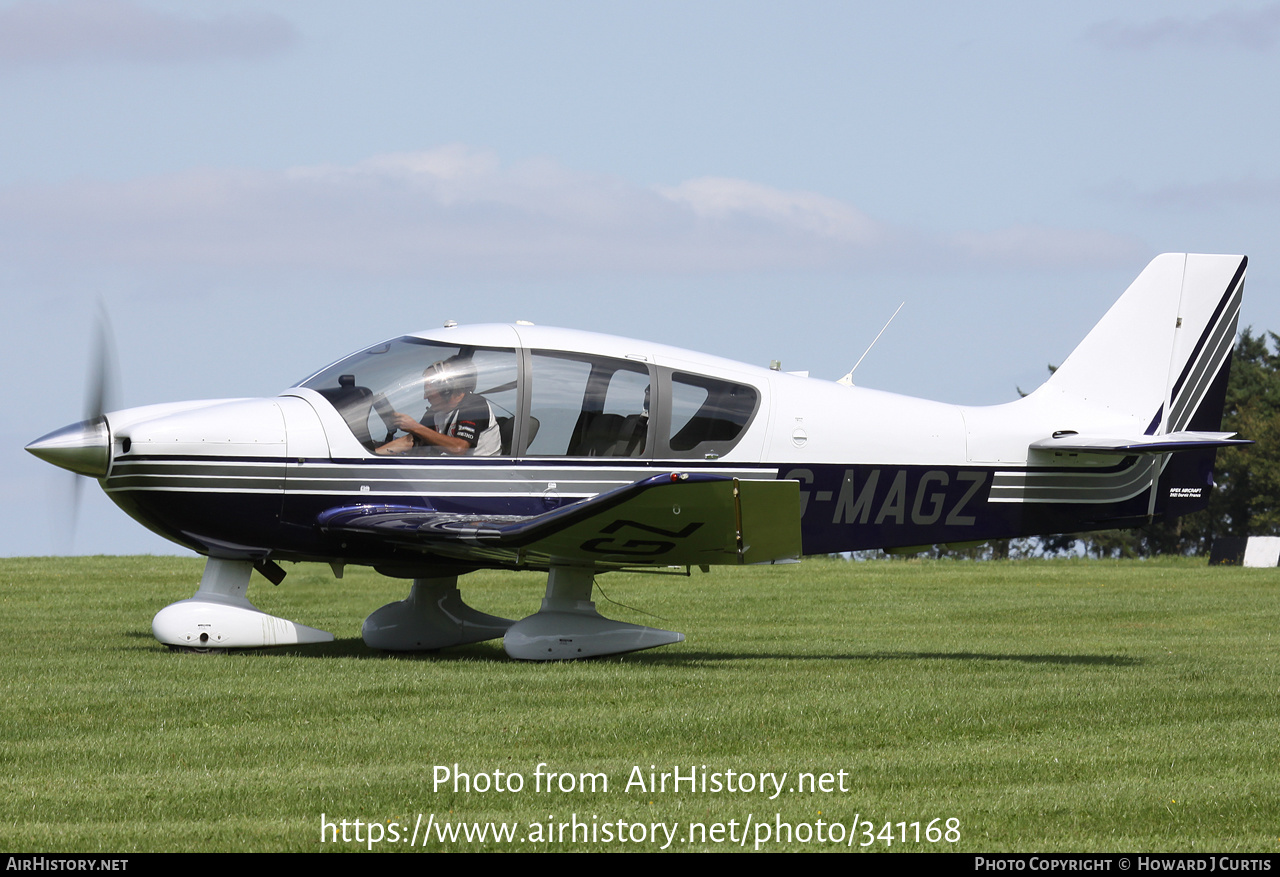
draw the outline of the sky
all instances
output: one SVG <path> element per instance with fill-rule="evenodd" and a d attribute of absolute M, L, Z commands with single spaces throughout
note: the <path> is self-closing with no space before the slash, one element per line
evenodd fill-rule
<path fill-rule="evenodd" d="M 118 407 L 191 399 L 273 395 L 335 359 L 389 337 L 445 323 L 527 321 L 647 339 L 835 380 L 852 366 L 901 302 L 906 304 L 854 376 L 858 385 L 967 405 L 1003 403 L 1038 385 L 1158 252 L 1244 253 L 1251 261 L 1240 325 L 1280 330 L 1280 3 L 1148 0 L 1073 3 L 665 2 L 308 1 L 0 0 L 0 363 L 5 416 L 0 423 L 0 555 L 184 553 L 127 518 L 97 488 L 26 454 L 25 443 L 83 417 L 99 311 L 114 330 Z"/>

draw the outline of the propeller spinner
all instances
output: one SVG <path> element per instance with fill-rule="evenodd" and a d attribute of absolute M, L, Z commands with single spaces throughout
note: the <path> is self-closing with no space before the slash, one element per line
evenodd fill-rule
<path fill-rule="evenodd" d="M 111 448 L 111 432 L 105 413 L 115 402 L 115 360 L 111 329 L 105 309 L 100 303 L 96 325 L 94 351 L 86 390 L 85 419 L 42 436 L 26 446 L 26 450 L 41 459 L 77 474 L 98 478 L 106 476 L 109 468 Z M 75 532 L 81 500 L 81 481 L 74 479 L 71 496 L 71 533 Z"/>

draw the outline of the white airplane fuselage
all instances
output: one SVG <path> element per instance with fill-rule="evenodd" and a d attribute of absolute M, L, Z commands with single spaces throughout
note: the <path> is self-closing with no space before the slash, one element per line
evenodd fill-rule
<path fill-rule="evenodd" d="M 798 485 L 799 551 L 772 546 L 770 556 L 929 545 L 1136 525 L 1197 510 L 1208 502 L 1215 448 L 1235 442 L 1218 432 L 1244 278 L 1242 256 L 1159 256 L 1044 386 L 1026 398 L 998 406 L 969 407 L 922 400 L 765 369 L 644 341 L 525 325 L 453 326 L 401 337 L 344 358 L 274 398 L 201 401 L 127 409 L 63 429 L 28 446 L 34 454 L 97 479 L 115 503 L 157 533 L 214 559 L 245 562 L 314 561 L 371 565 L 388 574 L 421 580 L 489 567 L 561 569 L 690 562 L 676 547 L 713 516 L 737 531 L 736 562 L 752 562 L 748 542 L 765 543 L 768 529 L 795 526 L 793 500 L 744 498 L 734 512 L 682 515 L 678 493 L 658 519 L 652 509 L 612 518 L 607 509 L 657 485 L 664 474 L 676 481 L 790 482 Z M 432 371 L 461 362 L 469 376 L 455 389 L 496 453 L 451 453 L 395 437 L 395 412 L 443 431 L 446 411 L 430 388 Z M 575 522 L 571 543 L 554 536 Z M 743 537 L 747 517 L 758 538 Z"/>

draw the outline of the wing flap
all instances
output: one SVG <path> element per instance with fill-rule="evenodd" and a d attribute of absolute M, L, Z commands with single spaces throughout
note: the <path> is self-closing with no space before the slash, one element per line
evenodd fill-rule
<path fill-rule="evenodd" d="M 800 556 L 799 483 L 791 481 L 745 481 L 702 473 L 671 473 L 653 477 L 541 515 L 521 517 L 451 515 L 409 506 L 369 505 L 342 506 L 322 513 L 318 522 L 325 531 L 361 534 L 458 558 L 518 565 L 546 566 L 553 560 L 611 565 L 682 565 L 763 563 Z"/>

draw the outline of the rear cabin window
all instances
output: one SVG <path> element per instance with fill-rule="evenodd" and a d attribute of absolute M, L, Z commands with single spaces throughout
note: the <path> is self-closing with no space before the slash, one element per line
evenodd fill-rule
<path fill-rule="evenodd" d="M 758 408 L 759 395 L 753 387 L 710 377 L 685 373 L 672 373 L 670 381 L 670 426 L 667 444 L 673 457 L 715 458 L 730 450 L 741 437 Z"/>

